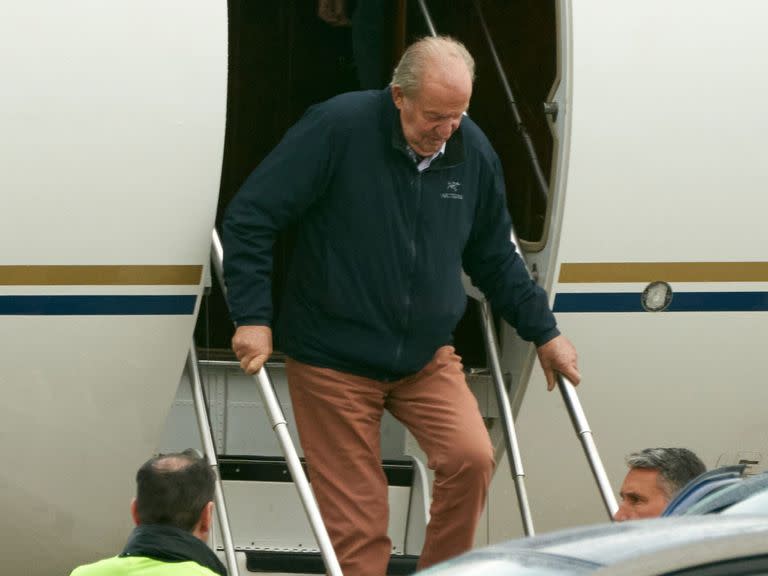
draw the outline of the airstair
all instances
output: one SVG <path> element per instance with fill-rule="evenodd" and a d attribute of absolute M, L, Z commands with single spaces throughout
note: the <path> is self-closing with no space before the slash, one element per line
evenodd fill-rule
<path fill-rule="evenodd" d="M 193 392 L 196 376 L 204 392 L 204 410 L 210 417 L 205 429 L 215 447 L 215 457 L 223 495 L 227 526 L 223 531 L 220 517 L 210 545 L 226 557 L 228 533 L 238 571 L 229 573 L 321 574 L 326 572 L 321 551 L 294 482 L 294 478 L 265 414 L 266 407 L 254 384 L 253 378 L 243 374 L 237 362 L 197 359 L 197 376 L 188 369 L 180 385 L 160 450 L 175 450 L 189 446 L 190 438 L 199 437 L 196 419 L 197 407 Z M 422 461 L 405 453 L 406 436 L 401 426 L 387 414 L 382 425 L 382 466 L 389 483 L 389 533 L 393 546 L 389 574 L 409 574 L 414 572 L 423 540 L 429 509 L 429 476 Z M 282 407 L 292 443 L 301 454 L 289 399 L 282 359 L 273 357 L 267 366 L 277 401 Z M 301 458 L 302 474 L 307 473 Z M 217 502 L 217 515 L 223 506 Z"/>
<path fill-rule="evenodd" d="M 231 574 L 261 573 L 282 574 L 341 574 L 322 522 L 307 481 L 306 470 L 297 453 L 298 439 L 291 433 L 295 428 L 289 408 L 286 418 L 281 406 L 289 406 L 283 361 L 274 357 L 254 379 L 244 375 L 236 361 L 199 359 L 193 345 L 181 387 L 174 406 L 169 429 L 174 433 L 162 441 L 170 450 L 187 446 L 196 420 L 206 458 L 217 472 L 217 527 L 211 545 L 226 558 Z M 389 532 L 393 547 L 387 575 L 413 574 L 429 517 L 429 475 L 416 450 L 409 447 L 406 432 L 391 418 L 382 425 L 383 455 L 395 451 L 399 457 L 384 459 L 382 466 L 388 480 L 390 509 Z M 534 530 L 526 495 L 522 462 L 515 432 L 508 392 L 508 383 L 501 370 L 493 320 L 488 302 L 467 282 L 467 293 L 476 299 L 481 309 L 490 370 L 479 374 L 468 374 L 468 382 L 480 399 L 484 417 L 501 421 L 525 533 L 533 536 Z M 558 384 L 610 515 L 617 507 L 578 398 L 571 384 L 560 375 Z M 493 413 L 481 398 L 488 395 L 488 384 L 494 386 L 497 410 Z M 214 231 L 214 269 L 220 272 L 221 254 L 217 236 Z M 271 434 L 262 415 L 266 409 L 277 436 Z M 261 378 L 261 401 L 257 398 L 253 380 Z M 252 455 L 277 453 L 279 448 L 286 457 Z"/>

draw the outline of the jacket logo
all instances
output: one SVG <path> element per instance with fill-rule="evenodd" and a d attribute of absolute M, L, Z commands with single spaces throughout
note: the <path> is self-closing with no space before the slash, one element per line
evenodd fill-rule
<path fill-rule="evenodd" d="M 449 199 L 462 200 L 464 196 L 458 192 L 459 188 L 462 184 L 458 181 L 452 181 L 448 180 L 446 189 L 449 190 L 441 195 L 441 198 L 445 199 Z"/>

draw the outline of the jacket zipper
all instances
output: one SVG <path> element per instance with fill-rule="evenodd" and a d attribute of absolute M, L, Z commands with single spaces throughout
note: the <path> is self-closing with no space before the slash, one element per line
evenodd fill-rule
<path fill-rule="evenodd" d="M 416 204 L 409 248 L 410 250 L 409 259 L 410 267 L 408 281 L 404 296 L 405 304 L 405 308 L 403 316 L 403 329 L 395 353 L 395 360 L 394 365 L 397 372 L 402 372 L 396 369 L 400 362 L 405 342 L 410 330 L 412 306 L 413 299 L 412 295 L 416 266 L 417 251 L 416 246 L 416 238 L 420 222 L 423 203 L 423 175 L 429 169 L 417 173 L 411 187 L 416 197 Z"/>

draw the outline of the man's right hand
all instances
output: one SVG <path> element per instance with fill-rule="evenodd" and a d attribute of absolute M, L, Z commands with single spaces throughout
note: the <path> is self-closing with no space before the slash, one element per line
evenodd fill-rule
<path fill-rule="evenodd" d="M 270 326 L 241 326 L 237 328 L 232 340 L 232 348 L 240 363 L 241 368 L 248 374 L 254 374 L 259 371 L 272 353 L 272 332 Z"/>

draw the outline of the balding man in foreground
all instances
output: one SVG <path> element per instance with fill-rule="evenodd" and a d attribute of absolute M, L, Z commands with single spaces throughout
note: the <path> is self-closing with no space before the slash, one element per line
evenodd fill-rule
<path fill-rule="evenodd" d="M 206 543 L 212 528 L 213 501 L 215 485 L 215 475 L 208 463 L 193 450 L 180 453 L 161 455 L 150 459 L 136 472 L 137 493 L 130 506 L 131 515 L 136 525 L 124 549 L 120 555 L 76 568 L 70 576 L 227 576 L 226 568 Z"/>
<path fill-rule="evenodd" d="M 232 346 L 245 372 L 256 373 L 272 353 L 272 245 L 278 231 L 299 221 L 298 236 L 276 330 L 278 346 L 288 357 L 286 369 L 297 426 L 320 509 L 344 573 L 359 576 L 384 576 L 392 548 L 387 533 L 387 482 L 381 466 L 379 438 L 382 413 L 386 408 L 412 432 L 435 473 L 431 517 L 419 564 L 420 569 L 464 552 L 472 546 L 493 469 L 493 450 L 475 398 L 467 386 L 461 360 L 452 347 L 452 335 L 467 303 L 461 279 L 462 267 L 522 338 L 534 342 L 551 390 L 558 370 L 576 384 L 579 380 L 574 347 L 558 330 L 545 293 L 530 278 L 510 239 L 511 226 L 500 160 L 482 132 L 466 115 L 472 92 L 475 62 L 462 44 L 448 37 L 421 39 L 406 50 L 387 89 L 344 94 L 310 108 L 247 180 L 228 208 L 223 227 L 224 264 L 230 310 L 237 327 Z"/>

